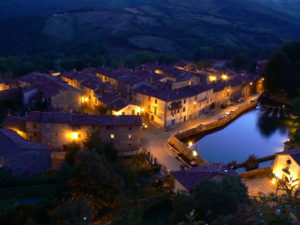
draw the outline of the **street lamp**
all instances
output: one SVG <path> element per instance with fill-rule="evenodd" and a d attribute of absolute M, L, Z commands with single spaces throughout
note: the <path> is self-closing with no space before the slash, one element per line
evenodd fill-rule
<path fill-rule="evenodd" d="M 198 152 L 195 150 L 194 149 L 192 153 L 194 157 L 197 157 L 198 156 Z"/>

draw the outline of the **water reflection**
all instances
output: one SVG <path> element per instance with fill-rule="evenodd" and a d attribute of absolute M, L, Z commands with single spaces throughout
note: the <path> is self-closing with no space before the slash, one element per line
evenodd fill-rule
<path fill-rule="evenodd" d="M 288 129 L 286 125 L 285 124 L 285 120 L 287 119 L 275 117 L 271 117 L 264 113 L 259 113 L 259 115 L 257 121 L 257 126 L 262 135 L 267 138 L 271 137 L 272 135 L 278 131 L 283 135 L 285 135 L 288 131 Z"/>
<path fill-rule="evenodd" d="M 197 142 L 194 147 L 198 150 L 199 154 L 211 162 L 229 162 L 233 161 L 242 162 L 246 160 L 249 155 L 253 154 L 259 157 L 267 156 L 283 150 L 283 143 L 287 140 L 288 136 L 287 128 L 284 125 L 280 119 L 272 119 L 268 117 L 259 110 L 254 110 L 247 113 L 236 120 L 225 128 L 219 131 L 204 137 Z"/>

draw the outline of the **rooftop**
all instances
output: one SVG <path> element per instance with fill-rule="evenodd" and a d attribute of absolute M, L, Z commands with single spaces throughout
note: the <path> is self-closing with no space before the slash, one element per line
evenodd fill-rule
<path fill-rule="evenodd" d="M 87 115 L 75 114 L 59 112 L 30 112 L 25 118 L 26 121 L 42 123 L 67 123 L 73 125 L 84 125 L 107 126 L 142 126 L 142 121 L 140 116 L 127 116 L 99 115 Z"/>
<path fill-rule="evenodd" d="M 31 150 L 45 151 L 45 150 L 49 151 L 48 147 L 42 144 L 36 143 L 38 142 L 29 141 L 25 139 L 12 130 L 6 129 L 0 129 L 0 155 L 5 156 L 11 155 L 17 153 L 15 152 Z"/>
<path fill-rule="evenodd" d="M 212 179 L 217 176 L 228 176 L 226 175 L 235 176 L 239 176 L 234 170 L 230 169 L 229 169 L 227 165 L 222 163 L 215 163 L 217 164 L 213 164 L 206 166 L 191 168 L 179 171 L 175 171 L 171 172 L 175 179 L 179 181 L 183 186 L 189 190 L 191 190 L 195 187 L 202 181 L 206 180 L 207 179 Z"/>
<path fill-rule="evenodd" d="M 298 148 L 292 149 L 283 151 L 283 152 L 276 153 L 276 155 L 288 154 L 289 155 L 300 165 L 300 147 Z"/>

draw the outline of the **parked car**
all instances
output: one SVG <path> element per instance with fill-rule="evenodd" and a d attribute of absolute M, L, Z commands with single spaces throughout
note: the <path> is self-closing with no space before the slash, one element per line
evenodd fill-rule
<path fill-rule="evenodd" d="M 240 98 L 236 101 L 239 102 L 243 102 L 244 100 L 244 98 Z"/>
<path fill-rule="evenodd" d="M 223 115 L 222 115 L 218 118 L 218 120 L 222 120 L 226 117 Z"/>
<path fill-rule="evenodd" d="M 222 104 L 221 107 L 223 109 L 227 108 L 228 106 L 226 104 Z"/>

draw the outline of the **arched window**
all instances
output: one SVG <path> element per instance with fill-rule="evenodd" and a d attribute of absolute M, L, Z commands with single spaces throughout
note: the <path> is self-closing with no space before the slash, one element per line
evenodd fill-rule
<path fill-rule="evenodd" d="M 4 159 L 0 154 L 0 168 L 4 168 Z"/>

